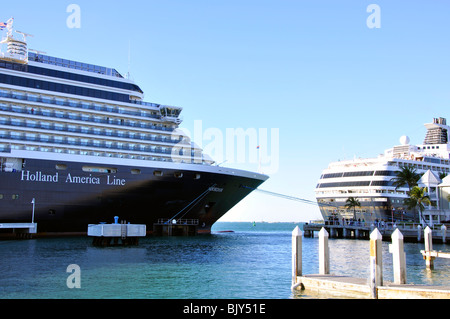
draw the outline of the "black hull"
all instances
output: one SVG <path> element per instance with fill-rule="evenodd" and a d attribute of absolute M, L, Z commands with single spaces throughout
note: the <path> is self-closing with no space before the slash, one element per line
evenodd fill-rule
<path fill-rule="evenodd" d="M 238 175 L 220 173 L 218 167 L 212 167 L 208 170 L 194 170 L 195 165 L 189 165 L 189 169 L 161 168 L 156 161 L 154 167 L 103 165 L 78 162 L 69 162 L 26 159 L 22 171 L 0 172 L 0 223 L 12 223 L 31 222 L 33 206 L 31 202 L 35 197 L 35 210 L 34 219 L 38 226 L 38 236 L 86 233 L 88 224 L 95 224 L 103 222 L 112 223 L 115 216 L 134 224 L 146 224 L 148 232 L 153 229 L 153 224 L 162 218 L 168 218 L 199 219 L 198 233 L 208 233 L 214 223 L 241 200 L 251 192 L 251 188 L 257 188 L 265 179 L 247 177 Z M 105 173 L 83 171 L 85 166 L 112 167 L 118 170 Z"/>

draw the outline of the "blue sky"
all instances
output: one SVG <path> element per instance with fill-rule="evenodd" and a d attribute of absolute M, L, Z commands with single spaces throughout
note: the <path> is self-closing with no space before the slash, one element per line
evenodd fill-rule
<path fill-rule="evenodd" d="M 15 29 L 35 35 L 29 41 L 29 46 L 53 56 L 116 68 L 124 75 L 128 70 L 129 46 L 131 59 L 130 70 L 132 78 L 144 91 L 146 101 L 183 107 L 183 127 L 193 132 L 195 120 L 202 120 L 203 129 L 216 128 L 224 132 L 228 128 L 279 129 L 279 168 L 261 188 L 278 193 L 314 200 L 314 189 L 323 169 L 333 160 L 376 156 L 397 143 L 401 135 L 409 135 L 412 143 L 422 143 L 425 133 L 423 125 L 434 117 L 448 117 L 450 93 L 450 2 L 443 0 L 428 1 L 298 0 L 197 0 L 125 1 L 24 1 L 2 3 L 0 19 L 15 18 Z M 321 218 L 317 207 L 274 197 L 255 192 L 228 213 L 222 220 L 306 221 Z M 67 6 L 72 3 L 80 5 L 81 28 L 67 28 Z M 366 21 L 370 14 L 365 10 L 372 2 L 381 8 L 381 28 L 368 28 Z M 227 163 L 223 165 L 257 171 L 258 163 Z"/>

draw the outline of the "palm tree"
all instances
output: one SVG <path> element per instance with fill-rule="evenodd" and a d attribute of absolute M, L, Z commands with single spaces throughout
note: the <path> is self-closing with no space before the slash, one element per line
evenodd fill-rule
<path fill-rule="evenodd" d="M 403 186 L 407 185 L 409 189 L 409 193 L 411 190 L 415 185 L 416 187 L 421 175 L 416 173 L 416 169 L 412 167 L 408 166 L 405 166 L 400 169 L 402 170 L 396 172 L 396 177 L 392 178 L 391 180 L 396 188 L 396 189 Z"/>
<path fill-rule="evenodd" d="M 348 209 L 352 209 L 353 207 L 354 219 L 355 221 L 356 219 L 356 207 L 361 207 L 361 205 L 359 201 L 355 198 L 353 197 L 349 197 L 346 201 L 346 205 L 344 206 Z"/>
<path fill-rule="evenodd" d="M 405 202 L 408 206 L 408 208 L 412 209 L 416 207 L 420 208 L 419 209 L 420 219 L 422 219 L 425 224 L 427 224 L 423 217 L 422 213 L 425 209 L 425 208 L 424 204 L 429 205 L 433 205 L 430 200 L 429 196 L 425 195 L 425 187 L 422 187 L 414 186 L 409 193 L 410 197 L 405 200 Z"/>

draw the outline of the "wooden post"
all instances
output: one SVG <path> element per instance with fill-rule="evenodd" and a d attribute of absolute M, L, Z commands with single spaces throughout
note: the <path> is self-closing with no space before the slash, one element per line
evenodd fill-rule
<path fill-rule="evenodd" d="M 292 285 L 296 285 L 297 277 L 302 275 L 302 239 L 303 233 L 297 225 L 296 227 L 292 233 Z"/>
<path fill-rule="evenodd" d="M 323 275 L 328 274 L 330 273 L 329 266 L 329 250 L 328 241 L 329 235 L 325 228 L 324 227 L 320 230 L 319 235 L 319 273 Z"/>
<path fill-rule="evenodd" d="M 434 257 L 430 256 L 430 252 L 433 250 L 432 247 L 432 231 L 429 226 L 427 226 L 424 231 L 425 249 L 425 253 L 426 253 L 425 257 L 426 261 L 426 268 L 431 270 L 434 269 Z"/>
<path fill-rule="evenodd" d="M 406 256 L 404 250 L 404 238 L 402 233 L 397 228 L 394 232 L 391 237 L 392 239 L 392 243 L 389 247 L 390 253 L 394 254 L 393 255 L 394 281 L 395 284 L 406 284 Z"/>
<path fill-rule="evenodd" d="M 370 284 L 371 288 L 372 296 L 375 300 L 377 297 L 377 287 L 383 285 L 382 268 L 382 235 L 376 227 L 370 235 Z"/>

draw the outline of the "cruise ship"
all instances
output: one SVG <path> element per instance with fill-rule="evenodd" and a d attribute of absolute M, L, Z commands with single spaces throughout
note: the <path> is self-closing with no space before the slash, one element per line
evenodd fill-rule
<path fill-rule="evenodd" d="M 323 171 L 315 190 L 317 202 L 324 221 L 337 220 L 357 220 L 366 222 L 383 221 L 418 221 L 418 214 L 408 208 L 404 201 L 408 197 L 407 193 L 410 189 L 406 186 L 396 188 L 393 180 L 398 172 L 404 167 L 411 167 L 420 175 L 431 176 L 437 183 L 449 173 L 450 167 L 449 160 L 450 146 L 448 138 L 449 127 L 445 118 L 434 118 L 432 123 L 425 124 L 427 131 L 423 144 L 419 145 L 411 145 L 409 137 L 403 135 L 400 139 L 400 145 L 394 146 L 375 158 L 349 160 L 333 162 Z M 361 206 L 350 209 L 346 208 L 346 202 L 349 197 L 357 198 Z"/>
<path fill-rule="evenodd" d="M 13 18 L 3 25 L 0 58 L 0 223 L 28 223 L 34 218 L 38 235 L 77 234 L 86 233 L 88 225 L 113 221 L 115 215 L 130 223 L 147 225 L 147 230 L 152 230 L 155 223 L 164 220 L 172 222 L 183 219 L 198 222 L 198 233 L 209 233 L 213 224 L 222 216 L 269 177 L 262 174 L 219 166 L 179 129 L 181 107 L 145 102 L 142 89 L 115 69 L 58 58 L 28 49 L 27 34 L 13 29 Z"/>

